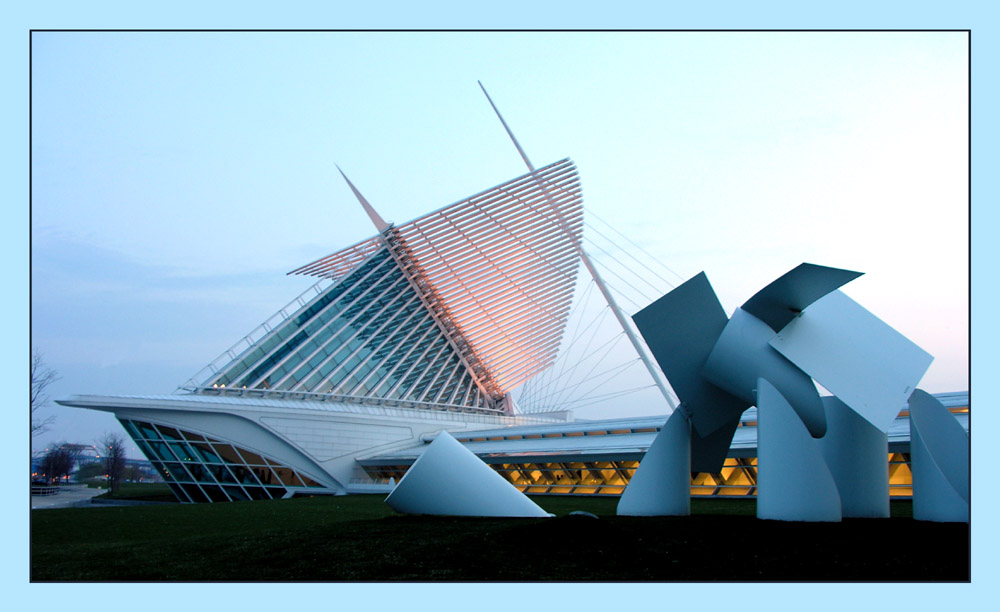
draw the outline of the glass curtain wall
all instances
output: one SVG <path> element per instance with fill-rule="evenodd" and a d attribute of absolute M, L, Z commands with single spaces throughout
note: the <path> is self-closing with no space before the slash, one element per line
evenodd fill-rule
<path fill-rule="evenodd" d="M 332 491 L 304 474 L 270 458 L 223 441 L 169 426 L 140 421 L 120 420 L 126 430 L 171 488 L 178 500 L 184 503 L 243 501 L 281 498 L 291 491 L 315 493 Z"/>
<path fill-rule="evenodd" d="M 473 378 L 424 305 L 387 249 L 383 247 L 372 254 L 353 271 L 286 319 L 220 371 L 206 386 L 214 391 L 249 389 L 332 394 L 354 397 L 379 398 L 428 403 L 436 406 L 495 410 L 490 399 L 481 393 Z"/>

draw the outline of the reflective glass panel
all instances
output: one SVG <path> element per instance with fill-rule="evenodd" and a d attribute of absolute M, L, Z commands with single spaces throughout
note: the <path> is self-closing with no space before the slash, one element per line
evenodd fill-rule
<path fill-rule="evenodd" d="M 222 461 L 220 457 L 213 450 L 209 444 L 195 442 L 190 445 L 191 448 L 203 462 L 212 463 L 221 463 Z"/>
<path fill-rule="evenodd" d="M 181 486 L 185 492 L 194 503 L 205 503 L 210 501 L 200 490 L 197 485 L 191 484 L 182 484 Z"/>
<path fill-rule="evenodd" d="M 181 440 L 181 437 L 179 433 L 175 428 L 162 425 L 156 425 L 156 427 L 159 431 L 162 437 L 167 440 Z"/>
<path fill-rule="evenodd" d="M 224 465 L 212 465 L 206 467 L 215 477 L 220 483 L 236 483 L 237 481 Z"/>
<path fill-rule="evenodd" d="M 227 444 L 213 444 L 212 447 L 215 452 L 227 463 L 234 463 L 239 464 L 243 463 L 243 459 L 236 451 L 233 447 Z"/>
<path fill-rule="evenodd" d="M 250 465 L 267 465 L 267 462 L 259 455 L 253 452 L 240 448 L 239 450 L 240 452 L 246 460 L 246 463 Z"/>
<path fill-rule="evenodd" d="M 168 485 L 174 494 L 177 499 L 182 503 L 188 503 L 191 501 L 184 492 L 180 485 L 169 482 L 168 481 Z"/>
<path fill-rule="evenodd" d="M 177 481 L 191 481 L 190 475 L 185 471 L 180 463 L 165 463 L 164 467 L 167 478 Z"/>
<path fill-rule="evenodd" d="M 203 485 L 202 488 L 209 497 L 212 502 L 226 502 L 230 501 L 229 497 L 224 493 L 220 486 L 212 485 Z"/>
<path fill-rule="evenodd" d="M 120 421 L 125 428 L 128 433 L 133 439 L 136 438 L 141 437 L 138 429 L 131 421 L 125 420 Z"/>
<path fill-rule="evenodd" d="M 214 483 L 214 480 L 206 469 L 201 464 L 195 463 L 187 463 L 185 466 L 193 477 L 195 481 L 206 483 Z"/>
<path fill-rule="evenodd" d="M 293 470 L 285 467 L 271 466 L 277 476 L 280 483 L 286 486 L 300 487 L 304 486 L 298 478 Z"/>
<path fill-rule="evenodd" d="M 266 500 L 271 498 L 263 487 L 255 486 L 248 486 L 244 488 L 248 495 L 254 500 Z"/>
<path fill-rule="evenodd" d="M 159 435 L 152 427 L 149 423 L 141 422 L 136 422 L 136 424 L 140 430 L 143 437 L 148 439 L 155 440 L 161 439 Z"/>
<path fill-rule="evenodd" d="M 276 484 L 279 482 L 268 467 L 254 467 L 252 469 L 255 476 L 262 484 L 269 485 Z"/>
<path fill-rule="evenodd" d="M 234 501 L 249 501 L 250 497 L 239 488 L 241 487 L 233 486 L 224 486 L 223 488 L 229 497 Z"/>
<path fill-rule="evenodd" d="M 189 462 L 198 461 L 195 455 L 184 442 L 172 442 L 168 444 L 170 448 L 179 459 L 184 462 Z"/>
<path fill-rule="evenodd" d="M 231 469 L 235 477 L 241 484 L 248 485 L 255 485 L 259 484 L 257 480 L 250 469 L 241 465 L 230 465 Z"/>
<path fill-rule="evenodd" d="M 167 449 L 167 445 L 162 442 L 153 441 L 148 443 L 155 455 L 157 457 L 165 461 L 176 461 L 176 459 L 172 453 Z"/>

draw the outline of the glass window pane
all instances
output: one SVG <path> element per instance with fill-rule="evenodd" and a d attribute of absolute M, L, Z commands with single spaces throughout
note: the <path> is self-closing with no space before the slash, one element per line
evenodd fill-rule
<path fill-rule="evenodd" d="M 249 496 L 240 489 L 240 487 L 234 486 L 224 486 L 223 488 L 229 497 L 234 501 L 248 501 L 250 500 Z"/>
<path fill-rule="evenodd" d="M 196 453 L 203 462 L 210 463 L 221 463 L 222 461 L 220 457 L 213 451 L 211 446 L 205 443 L 193 442 L 190 446 L 192 450 Z"/>
<path fill-rule="evenodd" d="M 120 421 L 126 430 L 129 435 L 133 438 L 141 437 L 138 429 L 131 421 L 127 420 L 122 420 Z"/>
<path fill-rule="evenodd" d="M 273 474 L 269 468 L 265 467 L 254 467 L 252 469 L 254 474 L 261 483 L 267 485 L 278 484 L 279 480 Z"/>
<path fill-rule="evenodd" d="M 141 432 L 143 437 L 147 439 L 156 440 L 160 439 L 159 435 L 152 427 L 149 423 L 141 422 L 135 422 Z"/>
<path fill-rule="evenodd" d="M 180 460 L 186 462 L 193 461 L 197 461 L 197 459 L 193 452 L 188 448 L 187 444 L 180 442 L 169 442 L 169 447 Z"/>
<path fill-rule="evenodd" d="M 185 471 L 180 463 L 164 463 L 164 469 L 167 474 L 167 478 L 177 481 L 191 481 L 190 475 Z"/>
<path fill-rule="evenodd" d="M 199 489 L 195 484 L 182 484 L 181 486 L 194 503 L 207 503 L 209 500 Z"/>
<path fill-rule="evenodd" d="M 207 495 L 208 495 L 212 502 L 226 502 L 230 501 L 229 497 L 223 492 L 221 488 L 215 485 L 203 485 L 203 489 Z"/>
<path fill-rule="evenodd" d="M 139 449 L 148 459 L 152 460 L 157 458 L 157 457 L 147 443 L 141 439 L 135 438 L 134 441 Z"/>
<path fill-rule="evenodd" d="M 242 458 L 233 447 L 227 444 L 213 444 L 212 447 L 216 454 L 220 456 L 224 462 L 232 464 L 241 464 L 244 462 Z"/>
<path fill-rule="evenodd" d="M 157 458 L 166 461 L 176 461 L 176 459 L 172 453 L 167 449 L 167 445 L 162 442 L 153 441 L 148 443 Z"/>
<path fill-rule="evenodd" d="M 224 465 L 210 465 L 212 466 L 207 466 L 209 471 L 211 472 L 220 483 L 236 483 L 236 480 Z"/>
<path fill-rule="evenodd" d="M 266 489 L 273 499 L 281 499 L 287 492 L 285 488 L 279 487 L 267 487 Z"/>
<path fill-rule="evenodd" d="M 155 469 L 159 472 L 164 479 L 169 482 L 173 478 L 166 469 L 163 464 L 157 461 L 151 461 L 151 463 Z"/>
<path fill-rule="evenodd" d="M 247 464 L 252 465 L 267 465 L 266 461 L 259 455 L 250 451 L 240 448 L 242 449 L 238 449 L 245 459 Z"/>
<path fill-rule="evenodd" d="M 254 500 L 266 500 L 271 498 L 263 487 L 255 486 L 248 486 L 244 489 L 250 497 Z"/>
<path fill-rule="evenodd" d="M 313 480 L 305 475 L 299 474 L 300 478 L 304 483 L 306 487 L 310 487 L 325 488 L 324 486 Z"/>
<path fill-rule="evenodd" d="M 208 472 L 201 464 L 195 463 L 187 463 L 185 466 L 197 482 L 210 483 L 214 483 L 215 481 Z"/>
<path fill-rule="evenodd" d="M 184 492 L 180 485 L 167 482 L 168 485 L 180 503 L 188 503 L 191 501 Z"/>
<path fill-rule="evenodd" d="M 180 430 L 181 435 L 190 442 L 205 442 L 205 437 L 188 431 Z"/>
<path fill-rule="evenodd" d="M 156 425 L 156 428 L 160 433 L 163 438 L 169 440 L 182 440 L 180 433 L 174 428 L 162 425 Z"/>
<path fill-rule="evenodd" d="M 257 480 L 250 469 L 241 465 L 232 465 L 231 470 L 240 484 L 249 485 L 255 485 L 259 484 Z"/>
<path fill-rule="evenodd" d="M 280 483 L 286 486 L 300 487 L 304 486 L 298 478 L 293 470 L 287 467 L 273 466 L 272 464 L 272 468 L 277 476 Z"/>

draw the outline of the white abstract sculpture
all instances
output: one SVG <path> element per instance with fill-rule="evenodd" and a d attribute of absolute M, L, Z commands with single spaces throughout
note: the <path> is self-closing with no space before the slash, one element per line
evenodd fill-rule
<path fill-rule="evenodd" d="M 446 432 L 442 431 L 407 471 L 384 502 L 398 512 L 408 514 L 495 517 L 550 517 L 547 513 Z"/>
<path fill-rule="evenodd" d="M 933 358 L 919 347 L 840 291 L 834 291 L 816 302 L 782 329 L 769 344 L 881 431 L 886 432 L 928 368 Z"/>
<path fill-rule="evenodd" d="M 930 364 L 932 357 L 837 289 L 861 273 L 803 263 L 763 288 L 727 319 L 704 273 L 697 275 L 632 317 L 691 420 L 691 468 L 696 471 L 720 471 L 742 411 L 756 400 L 760 413 L 758 435 L 758 517 L 788 520 L 839 520 L 840 516 L 888 516 L 887 431 Z M 940 461 L 951 462 L 952 448 L 960 447 L 958 436 L 949 434 L 946 444 L 933 435 L 931 442 L 924 441 L 926 483 L 947 483 L 950 490 L 961 491 L 953 470 L 940 467 Z M 822 483 L 808 483 L 800 477 L 802 464 L 825 473 L 812 475 Z M 920 491 L 939 491 L 937 484 L 919 488 L 914 467 L 915 514 Z M 814 379 L 837 396 L 820 399 Z M 795 469 L 775 467 L 783 460 L 804 462 Z M 838 498 L 836 514 L 831 509 L 832 498 Z M 789 407 L 796 419 L 789 419 L 784 407 Z M 808 432 L 805 440 L 794 423 Z M 769 402 L 769 418 L 761 401 Z"/>
<path fill-rule="evenodd" d="M 915 519 L 942 522 L 969 522 L 969 465 L 968 460 L 969 442 L 967 434 L 951 413 L 934 397 L 919 389 L 910 396 L 910 438 L 913 493 L 913 515 Z"/>
<path fill-rule="evenodd" d="M 822 398 L 826 413 L 827 432 L 818 442 L 827 465 L 836 483 L 841 501 L 841 513 L 843 517 L 864 518 L 886 518 L 890 516 L 889 493 L 889 478 L 887 461 L 888 449 L 888 436 L 870 423 L 836 397 L 829 396 Z"/>
<path fill-rule="evenodd" d="M 776 334 L 768 325 L 742 309 L 737 308 L 708 358 L 702 370 L 702 375 L 710 382 L 750 404 L 754 403 L 753 393 L 758 378 L 764 378 L 777 388 L 797 413 L 813 437 L 821 437 L 826 431 L 824 410 L 817 388 L 809 376 L 768 345 Z"/>
<path fill-rule="evenodd" d="M 752 402 L 735 397 L 712 384 L 701 375 L 701 371 L 716 342 L 726 327 L 728 319 L 705 274 L 700 273 L 634 315 L 633 319 L 658 364 L 682 403 L 682 407 L 691 421 L 691 469 L 700 472 L 720 472 L 740 417 Z"/>
<path fill-rule="evenodd" d="M 772 384 L 762 378 L 757 381 L 758 432 L 757 518 L 790 521 L 822 521 L 835 522 L 841 520 L 841 502 L 836 483 L 823 457 L 819 442 L 812 437 L 789 403 Z"/>
<path fill-rule="evenodd" d="M 686 516 L 690 514 L 690 446 L 691 426 L 684 410 L 679 409 L 672 414 L 653 441 L 622 495 L 617 507 L 617 514 L 629 516 Z"/>

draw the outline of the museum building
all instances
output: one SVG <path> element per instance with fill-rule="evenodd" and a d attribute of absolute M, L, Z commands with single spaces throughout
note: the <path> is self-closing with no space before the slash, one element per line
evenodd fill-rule
<path fill-rule="evenodd" d="M 353 185 L 349 185 L 378 231 L 377 235 L 292 271 L 320 280 L 171 394 L 142 396 L 71 396 L 58 404 L 112 412 L 183 503 L 273 499 L 297 495 L 388 492 L 438 433 L 445 430 L 525 493 L 619 495 L 667 416 L 582 421 L 563 411 L 520 413 L 511 392 L 553 364 L 562 344 L 581 261 L 583 222 L 582 192 L 576 168 L 570 160 L 561 160 L 401 225 L 387 224 Z M 756 491 L 756 409 L 744 412 L 722 472 L 692 474 L 691 495 L 754 495 Z M 890 494 L 910 495 L 908 417 L 903 407 L 889 435 Z M 968 431 L 968 392 L 937 395 Z"/>

